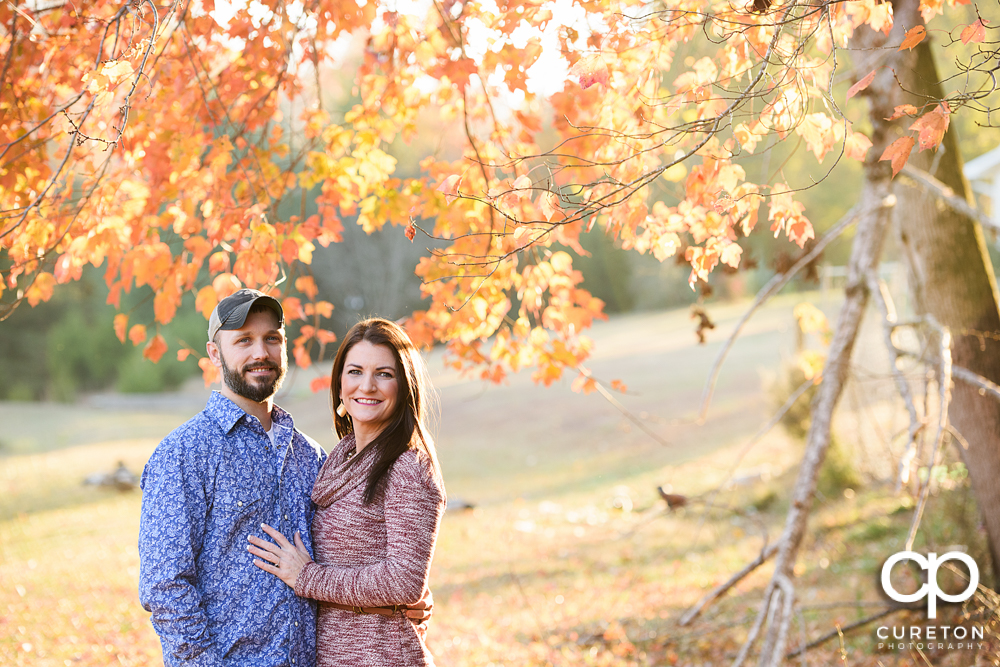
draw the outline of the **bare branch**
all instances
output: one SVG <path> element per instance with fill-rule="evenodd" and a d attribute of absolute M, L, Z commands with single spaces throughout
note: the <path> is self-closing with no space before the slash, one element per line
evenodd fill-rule
<path fill-rule="evenodd" d="M 998 400 L 1000 400 L 1000 386 L 985 378 L 963 367 L 957 366 L 952 366 L 952 376 L 966 383 L 979 388 L 982 394 L 988 393 Z"/>
<path fill-rule="evenodd" d="M 762 550 L 758 557 L 725 582 L 717 586 L 704 596 L 679 619 L 678 625 L 683 627 L 688 625 L 703 612 L 706 607 L 724 595 L 734 586 L 768 560 L 778 551 L 778 543 L 772 543 Z"/>
<path fill-rule="evenodd" d="M 758 293 L 754 301 L 737 324 L 720 351 L 714 363 L 703 391 L 701 410 L 698 418 L 700 423 L 704 423 L 722 364 L 746 323 L 758 308 L 770 298 L 776 294 L 800 271 L 821 253 L 825 247 L 855 221 L 860 211 L 860 207 L 856 205 L 849 210 L 815 245 L 809 252 L 804 255 L 785 273 L 775 275 Z"/>

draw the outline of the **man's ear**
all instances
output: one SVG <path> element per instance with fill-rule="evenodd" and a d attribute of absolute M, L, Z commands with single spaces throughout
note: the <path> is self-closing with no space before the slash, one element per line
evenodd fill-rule
<path fill-rule="evenodd" d="M 206 351 L 209 359 L 214 366 L 221 369 L 221 360 L 219 348 L 215 342 L 210 340 L 206 344 Z"/>

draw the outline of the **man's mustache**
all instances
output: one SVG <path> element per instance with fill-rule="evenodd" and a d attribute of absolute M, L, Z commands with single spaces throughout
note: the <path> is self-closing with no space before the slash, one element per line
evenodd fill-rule
<path fill-rule="evenodd" d="M 256 363 L 258 364 L 248 365 L 243 367 L 242 372 L 247 372 L 255 370 L 259 370 L 263 369 L 268 370 L 280 371 L 280 366 L 276 364 L 270 363 Z"/>

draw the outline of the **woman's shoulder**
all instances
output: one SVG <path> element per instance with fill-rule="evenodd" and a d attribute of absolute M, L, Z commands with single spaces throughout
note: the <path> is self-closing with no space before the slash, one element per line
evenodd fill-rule
<path fill-rule="evenodd" d="M 424 452 L 414 449 L 407 449 L 398 457 L 393 466 L 390 475 L 397 480 L 403 483 L 417 483 L 434 488 L 439 493 L 443 494 L 443 486 L 432 461 Z"/>

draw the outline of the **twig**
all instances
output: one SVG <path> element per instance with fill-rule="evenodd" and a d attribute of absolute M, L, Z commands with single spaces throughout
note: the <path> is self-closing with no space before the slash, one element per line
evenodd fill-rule
<path fill-rule="evenodd" d="M 803 268 L 819 255 L 825 247 L 855 221 L 861 209 L 857 205 L 852 208 L 820 239 L 816 243 L 812 250 L 803 256 L 786 272 L 775 275 L 758 293 L 754 301 L 737 324 L 720 351 L 711 370 L 703 392 L 701 409 L 698 418 L 699 422 L 704 422 L 722 364 L 745 324 L 760 306 L 779 291 Z"/>
<path fill-rule="evenodd" d="M 772 543 L 762 550 L 758 557 L 725 582 L 717 586 L 704 596 L 677 621 L 679 626 L 683 627 L 688 625 L 703 612 L 706 607 L 722 596 L 743 579 L 772 557 L 777 551 L 779 543 Z"/>
<path fill-rule="evenodd" d="M 846 633 L 869 624 L 884 617 L 899 611 L 904 610 L 916 609 L 918 607 L 904 606 L 892 606 L 872 615 L 854 622 L 842 628 L 837 628 L 786 654 L 786 659 L 790 659 L 826 642 L 842 633 Z"/>
<path fill-rule="evenodd" d="M 767 616 L 767 611 L 770 605 L 771 596 L 776 588 L 773 579 L 765 589 L 762 601 L 755 622 L 731 667 L 740 667 L 746 658 L 748 653 L 758 636 L 764 621 Z"/>
<path fill-rule="evenodd" d="M 995 399 L 1000 400 L 1000 386 L 981 376 L 963 367 L 957 366 L 952 366 L 952 376 L 968 384 L 978 387 L 982 393 L 990 393 Z"/>
<path fill-rule="evenodd" d="M 870 291 L 883 317 L 883 333 L 884 341 L 893 358 L 890 362 L 891 372 L 899 393 L 905 404 L 909 415 L 909 436 L 907 446 L 901 459 L 896 481 L 896 491 L 898 492 L 903 482 L 908 478 L 910 465 L 916 445 L 916 438 L 922 425 L 917 413 L 910 387 L 898 366 L 898 360 L 902 356 L 892 340 L 894 327 L 898 322 L 886 284 L 873 272 L 868 277 Z"/>
<path fill-rule="evenodd" d="M 939 392 L 938 421 L 933 448 L 928 464 L 928 476 L 923 486 L 918 504 L 915 511 L 904 549 L 911 550 L 926 504 L 932 479 L 931 472 L 936 461 L 939 450 L 942 443 L 948 422 L 948 409 L 950 401 L 950 387 L 952 379 L 951 336 L 949 329 L 937 323 L 932 316 L 928 315 L 926 320 L 938 331 L 940 351 L 938 375 Z"/>
<path fill-rule="evenodd" d="M 672 445 L 646 426 L 643 421 L 631 412 L 622 404 L 605 388 L 601 382 L 594 378 L 588 370 L 582 366 L 577 366 L 576 370 L 589 379 L 593 380 L 597 389 L 605 399 L 615 407 L 628 419 L 661 445 L 666 446 Z"/>

